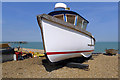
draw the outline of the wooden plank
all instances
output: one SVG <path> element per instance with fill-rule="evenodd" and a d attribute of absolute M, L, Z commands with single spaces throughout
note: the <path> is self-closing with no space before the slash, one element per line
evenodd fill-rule
<path fill-rule="evenodd" d="M 88 69 L 89 67 L 89 65 L 88 64 L 84 64 L 72 62 L 68 63 L 67 62 L 66 66 L 72 68 L 77 68 L 84 69 Z"/>

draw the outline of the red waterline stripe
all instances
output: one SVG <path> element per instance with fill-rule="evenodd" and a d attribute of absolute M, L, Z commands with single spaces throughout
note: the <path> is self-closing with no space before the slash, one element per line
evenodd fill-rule
<path fill-rule="evenodd" d="M 50 55 L 61 54 L 65 54 L 76 53 L 89 52 L 95 51 L 93 50 L 88 50 L 86 51 L 75 51 L 63 52 L 48 52 L 45 54 Z"/>

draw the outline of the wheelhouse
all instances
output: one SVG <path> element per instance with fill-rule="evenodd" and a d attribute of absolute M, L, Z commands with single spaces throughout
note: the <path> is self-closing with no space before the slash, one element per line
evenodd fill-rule
<path fill-rule="evenodd" d="M 63 8 L 60 8 L 59 9 L 57 8 L 56 7 L 55 11 L 49 13 L 48 15 L 54 16 L 55 17 L 64 21 L 72 24 L 76 26 L 76 28 L 81 29 L 81 28 L 85 30 L 86 30 L 87 26 L 87 25 L 89 22 L 84 18 L 77 13 L 72 11 L 66 10 L 64 10 L 63 11 Z M 61 9 L 62 9 L 62 10 L 59 10 Z"/>

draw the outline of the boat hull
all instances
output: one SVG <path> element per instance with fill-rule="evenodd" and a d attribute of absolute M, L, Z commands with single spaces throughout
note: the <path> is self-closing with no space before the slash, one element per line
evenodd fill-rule
<path fill-rule="evenodd" d="M 69 28 L 65 27 L 62 26 L 53 22 L 48 21 L 43 19 L 41 22 L 42 22 L 42 28 L 43 32 L 44 44 L 46 52 L 48 58 L 51 62 L 55 62 L 66 59 L 76 57 L 82 56 L 86 57 L 90 57 L 92 52 L 94 51 L 94 46 L 89 46 L 87 45 L 91 44 L 91 41 L 94 42 L 94 40 L 90 37 L 84 34 Z M 93 45 L 94 45 L 94 43 L 92 44 Z"/>

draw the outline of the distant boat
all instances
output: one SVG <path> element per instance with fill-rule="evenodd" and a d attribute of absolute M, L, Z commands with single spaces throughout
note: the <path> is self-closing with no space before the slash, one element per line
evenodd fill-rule
<path fill-rule="evenodd" d="M 95 39 L 90 32 L 86 31 L 87 24 L 89 23 L 88 21 L 77 13 L 73 11 L 70 11 L 64 3 L 57 3 L 55 6 L 55 7 L 54 11 L 50 12 L 47 16 L 47 14 L 42 14 L 37 16 L 38 23 L 40 27 L 42 36 L 43 44 L 46 55 L 50 62 L 56 62 L 70 58 L 79 57 L 79 56 L 83 56 L 87 58 L 91 56 L 91 54 L 94 50 L 95 43 Z"/>
<path fill-rule="evenodd" d="M 1 43 L 0 46 L 0 60 L 3 62 L 10 61 L 14 60 L 14 48 L 10 47 L 8 43 Z"/>
<path fill-rule="evenodd" d="M 105 51 L 107 52 L 104 54 L 109 55 L 114 55 L 118 54 L 118 50 L 112 49 L 106 49 Z"/>

